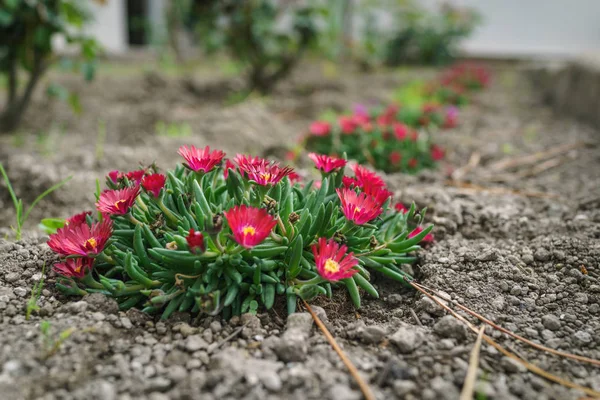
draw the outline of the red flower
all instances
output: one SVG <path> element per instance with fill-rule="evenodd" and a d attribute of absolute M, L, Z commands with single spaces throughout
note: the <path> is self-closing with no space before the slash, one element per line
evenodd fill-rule
<path fill-rule="evenodd" d="M 65 221 L 65 225 L 74 226 L 80 225 L 84 223 L 86 223 L 86 219 L 87 215 L 91 215 L 93 213 L 90 211 L 86 211 L 72 216 Z"/>
<path fill-rule="evenodd" d="M 409 233 L 408 237 L 409 239 L 414 237 L 423 231 L 423 228 L 419 226 L 420 227 L 415 228 L 412 232 Z M 422 240 L 422 242 L 426 243 L 430 243 L 434 241 L 434 238 L 432 234 L 430 233 L 428 233 Z"/>
<path fill-rule="evenodd" d="M 258 184 L 262 186 L 277 184 L 282 179 L 293 172 L 293 168 L 288 166 L 281 168 L 278 163 L 269 162 L 263 159 L 259 159 L 255 162 L 253 158 L 248 162 L 238 163 L 240 170 L 244 171 L 249 179 L 254 181 Z"/>
<path fill-rule="evenodd" d="M 354 132 L 358 126 L 358 124 L 356 120 L 351 116 L 343 116 L 339 117 L 338 122 L 342 131 L 342 133 L 346 134 L 350 134 L 354 133 Z"/>
<path fill-rule="evenodd" d="M 440 147 L 434 144 L 434 145 L 431 146 L 430 153 L 433 160 L 438 161 L 444 158 L 445 153 L 444 150 Z"/>
<path fill-rule="evenodd" d="M 415 158 L 411 158 L 408 162 L 408 167 L 411 168 L 416 168 L 418 164 L 418 160 Z"/>
<path fill-rule="evenodd" d="M 346 188 L 336 189 L 336 190 L 341 202 L 342 211 L 347 219 L 358 225 L 362 225 L 374 219 L 380 215 L 384 209 L 380 208 L 382 204 L 373 197 L 363 192 L 358 194 L 352 189 Z"/>
<path fill-rule="evenodd" d="M 123 175 L 120 171 L 116 170 L 112 170 L 114 171 L 110 171 L 107 176 L 113 183 L 117 183 L 118 181 Z"/>
<path fill-rule="evenodd" d="M 225 212 L 224 214 L 231 229 L 236 242 L 246 248 L 250 248 L 259 244 L 268 236 L 277 222 L 265 209 L 249 207 L 245 205 L 236 206 Z"/>
<path fill-rule="evenodd" d="M 397 122 L 393 124 L 394 133 L 395 137 L 399 140 L 403 140 L 406 138 L 408 131 L 408 127 L 401 123 L 397 123 Z"/>
<path fill-rule="evenodd" d="M 348 249 L 346 245 L 340 245 L 332 239 L 328 240 L 324 238 L 319 238 L 318 244 L 311 245 L 314 256 L 317 270 L 321 277 L 329 281 L 335 281 L 352 277 L 352 276 L 359 271 L 353 268 L 358 264 L 358 259 L 355 258 L 352 252 L 348 254 L 346 253 Z"/>
<path fill-rule="evenodd" d="M 343 168 L 344 168 L 347 162 L 346 160 L 330 156 L 319 154 L 313 153 L 309 153 L 308 156 L 315 164 L 316 168 L 326 173 Z"/>
<path fill-rule="evenodd" d="M 166 181 L 166 177 L 161 174 L 156 173 L 154 174 L 148 175 L 144 177 L 141 184 L 144 189 L 149 192 L 155 197 L 158 197 L 162 188 L 164 187 Z"/>
<path fill-rule="evenodd" d="M 316 121 L 312 123 L 311 124 L 309 129 L 311 134 L 315 136 L 326 136 L 330 133 L 331 127 L 329 123 L 324 121 Z"/>
<path fill-rule="evenodd" d="M 291 172 L 288 176 L 288 178 L 292 184 L 293 184 L 302 180 L 302 178 L 300 175 L 295 172 Z"/>
<path fill-rule="evenodd" d="M 131 171 L 126 173 L 125 176 L 129 181 L 134 183 L 138 186 L 140 184 L 147 170 L 143 169 L 141 170 L 137 170 Z"/>
<path fill-rule="evenodd" d="M 374 172 L 356 163 L 352 168 L 359 186 L 363 186 L 368 180 L 373 186 L 385 187 L 386 185 L 382 178 Z"/>
<path fill-rule="evenodd" d="M 359 114 L 353 114 L 351 117 L 353 122 L 358 126 L 362 126 L 369 123 L 370 121 L 370 119 L 368 115 L 357 113 Z"/>
<path fill-rule="evenodd" d="M 389 159 L 390 163 L 395 166 L 397 165 L 401 162 L 402 158 L 402 156 L 398 151 L 394 151 L 390 154 Z"/>
<path fill-rule="evenodd" d="M 121 215 L 126 214 L 133 205 L 139 193 L 139 186 L 135 187 L 130 187 L 118 190 L 106 190 L 102 192 L 96 206 L 97 209 L 104 214 L 112 214 Z"/>
<path fill-rule="evenodd" d="M 359 187 L 359 185 L 358 181 L 354 178 L 343 176 L 342 179 L 342 183 L 344 187 L 348 188 L 355 187 Z"/>
<path fill-rule="evenodd" d="M 416 131 L 412 131 L 411 134 L 411 139 L 414 143 L 415 142 L 418 140 L 418 132 Z"/>
<path fill-rule="evenodd" d="M 191 252 L 196 253 L 201 253 L 205 251 L 204 236 L 200 231 L 195 231 L 194 229 L 190 229 L 187 237 L 186 238 L 188 246 Z"/>
<path fill-rule="evenodd" d="M 187 164 L 185 164 L 188 168 L 196 172 L 201 171 L 205 173 L 210 172 L 214 167 L 220 163 L 225 155 L 225 153 L 219 150 L 210 151 L 210 147 L 208 145 L 203 149 L 197 148 L 193 146 L 181 146 L 178 151 L 178 154 L 182 156 L 186 160 Z"/>
<path fill-rule="evenodd" d="M 95 223 L 90 226 L 85 223 L 78 225 L 66 225 L 62 228 L 59 228 L 55 234 L 50 235 L 48 246 L 57 253 L 64 255 L 77 255 L 86 256 L 90 254 L 97 254 L 101 252 L 112 233 L 112 221 L 106 218 L 103 222 Z"/>
<path fill-rule="evenodd" d="M 61 263 L 54 264 L 54 271 L 58 274 L 67 277 L 79 278 L 83 278 L 88 271 L 92 269 L 93 264 L 94 260 L 91 258 L 84 257 L 82 258 L 70 258 Z"/>
<path fill-rule="evenodd" d="M 395 203 L 394 209 L 399 212 L 404 214 L 410 210 L 405 206 L 405 205 L 401 203 L 397 203 L 396 205 Z"/>
<path fill-rule="evenodd" d="M 231 169 L 235 171 L 236 167 L 234 163 L 229 159 L 227 159 L 225 163 L 224 172 L 223 170 L 224 178 L 227 179 L 229 174 L 229 170 Z"/>

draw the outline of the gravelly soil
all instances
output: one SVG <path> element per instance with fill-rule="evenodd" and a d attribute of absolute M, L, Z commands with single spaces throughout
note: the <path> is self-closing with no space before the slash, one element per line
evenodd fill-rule
<path fill-rule="evenodd" d="M 435 172 L 426 172 L 416 177 L 387 176 L 398 199 L 429 207 L 428 218 L 436 224 L 436 242 L 422 253 L 413 273 L 423 284 L 439 290 L 520 335 L 552 348 L 600 359 L 600 179 L 599 131 L 553 114 L 537 102 L 533 91 L 513 68 L 496 70 L 494 85 L 462 114 L 463 122 L 459 129 L 441 134 L 440 141 L 450 148 L 447 164 Z M 100 295 L 68 301 L 54 290 L 54 273 L 49 273 L 39 302 L 41 309 L 27 322 L 23 312 L 33 284 L 40 280 L 42 266 L 55 260 L 41 236 L 31 229 L 23 242 L 0 240 L 0 393 L 11 399 L 235 399 L 359 399 L 361 395 L 342 364 L 305 312 L 288 317 L 276 312 L 224 321 L 180 314 L 163 323 L 134 310 L 119 313 L 114 302 Z M 94 149 L 96 122 L 67 120 L 68 137 L 57 141 L 60 151 L 48 157 L 20 148 L 1 146 L 0 155 L 21 194 L 25 197 L 71 173 L 76 175 L 68 190 L 56 194 L 33 218 L 50 214 L 63 217 L 91 205 L 92 182 L 110 168 L 129 169 L 139 160 L 169 167 L 176 161 L 175 149 L 181 142 L 222 146 L 228 151 L 258 151 L 262 142 L 274 147 L 285 145 L 324 107 L 344 108 L 363 97 L 386 98 L 389 86 L 399 84 L 405 76 L 390 74 L 328 80 L 309 74 L 299 76 L 267 102 L 253 101 L 225 109 L 208 100 L 200 102 L 186 91 L 185 84 L 152 75 L 128 84 L 128 90 L 106 90 L 91 99 L 95 117 L 110 120 L 104 158 L 98 161 L 89 156 Z M 366 299 L 357 313 L 343 296 L 316 302 L 320 314 L 373 389 L 378 399 L 456 399 L 463 383 L 475 335 L 431 301 L 380 278 L 375 283 L 383 295 L 381 300 Z M 578 399 L 583 394 L 540 379 L 484 344 L 476 389 L 480 399 Z M 499 342 L 548 371 L 600 392 L 600 369 L 535 351 L 488 329 Z M 495 161 L 582 140 L 590 143 L 562 156 L 564 163 L 543 172 L 519 176 L 523 169 L 506 171 L 502 179 L 490 180 L 491 165 Z M 477 185 L 504 189 L 493 192 L 446 186 L 447 171 L 463 166 L 475 150 L 481 154 L 481 166 L 467 177 Z M 195 132 L 192 138 L 167 138 L 152 136 L 154 122 L 161 119 L 190 121 Z M 6 195 L 0 191 L 0 221 L 6 222 L 10 216 Z M 50 322 L 50 334 L 44 339 L 40 327 L 42 321 Z M 50 116 L 43 116 L 29 128 L 49 124 Z M 53 343 L 69 328 L 73 333 L 59 345 Z M 97 83 L 99 89 L 114 85 L 117 78 Z M 545 198 L 527 196 L 529 192 L 545 192 Z"/>

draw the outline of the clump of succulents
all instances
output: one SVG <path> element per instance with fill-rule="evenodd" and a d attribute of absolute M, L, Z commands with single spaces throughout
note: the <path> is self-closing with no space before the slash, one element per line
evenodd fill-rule
<path fill-rule="evenodd" d="M 361 106 L 355 110 L 353 114 L 339 116 L 336 122 L 316 121 L 311 124 L 308 135 L 303 139 L 303 146 L 312 151 L 335 156 L 346 153 L 349 158 L 361 164 L 366 164 L 387 172 L 400 172 L 414 173 L 424 168 L 431 168 L 444 157 L 444 150 L 432 142 L 431 127 L 449 128 L 455 126 L 457 121 L 457 110 L 445 110 L 433 104 L 426 104 L 419 108 L 391 105 L 385 108 L 374 108 L 369 110 Z M 429 127 L 429 130 L 418 130 L 417 127 Z"/>
<path fill-rule="evenodd" d="M 392 202 L 392 194 L 378 175 L 359 165 L 353 165 L 353 176 L 344 176 L 347 160 L 315 154 L 311 156 L 322 175 L 322 180 L 302 183 L 292 169 L 261 158 L 239 155 L 229 161 L 221 151 L 184 146 L 178 150 L 185 163 L 163 173 L 155 166 L 126 173 L 114 171 L 107 175 L 107 189 L 97 194 L 98 222 L 89 211 L 73 216 L 49 239 L 48 246 L 63 258 L 53 269 L 60 275 L 57 287 L 67 295 L 83 295 L 98 292 L 116 298 L 122 310 L 137 306 L 149 313 L 161 313 L 164 319 L 177 310 L 228 316 L 272 308 L 279 297 L 287 303 L 288 312 L 294 312 L 298 299 L 308 300 L 320 295 L 331 296 L 334 290 L 345 288 L 356 307 L 360 306 L 362 290 L 374 298 L 380 295 L 370 281 L 374 272 L 406 284 L 412 278 L 401 269 L 401 264 L 413 262 L 421 241 L 431 241 L 431 226 L 424 228 L 420 226 L 424 213 Z"/>

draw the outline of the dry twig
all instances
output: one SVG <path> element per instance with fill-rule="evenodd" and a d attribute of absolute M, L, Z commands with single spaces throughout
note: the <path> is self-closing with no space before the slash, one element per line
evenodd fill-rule
<path fill-rule="evenodd" d="M 334 338 L 320 319 L 314 312 L 308 303 L 304 300 L 302 300 L 305 307 L 312 317 L 316 324 L 339 356 L 348 369 L 350 373 L 356 381 L 366 400 L 375 400 L 375 397 L 367 383 L 363 379 L 356 368 L 337 343 Z"/>
<path fill-rule="evenodd" d="M 459 192 L 469 194 L 480 192 L 483 192 L 491 194 L 506 195 L 514 195 L 538 198 L 561 198 L 558 195 L 551 193 L 531 191 L 523 191 L 514 189 L 510 189 L 502 187 L 486 187 L 474 184 L 463 182 L 450 180 L 446 181 L 446 185 L 457 188 Z"/>
<path fill-rule="evenodd" d="M 569 388 L 577 389 L 594 398 L 600 398 L 600 393 L 590 388 L 579 385 L 575 383 L 552 374 L 529 362 L 515 355 L 496 342 L 490 337 L 484 334 L 482 339 L 495 348 L 504 355 L 510 358 L 530 371 L 546 379 L 562 385 Z M 411 286 L 435 302 L 468 327 L 471 331 L 478 333 L 477 328 L 467 320 L 441 301 L 435 296 L 429 293 L 421 286 L 415 282 L 410 282 Z"/>
<path fill-rule="evenodd" d="M 512 332 L 507 329 L 500 326 L 474 311 L 450 299 L 451 303 L 460 309 L 466 312 L 472 316 L 489 325 L 493 328 L 502 332 L 510 336 L 539 350 L 544 351 L 559 356 L 575 360 L 577 361 L 589 363 L 595 365 L 600 366 L 600 361 L 590 358 L 569 353 L 563 352 L 558 350 L 552 349 L 532 341 Z M 421 284 L 415 284 L 437 296 L 441 295 L 435 290 L 427 287 Z"/>
<path fill-rule="evenodd" d="M 589 144 L 588 142 L 580 141 L 578 142 L 558 145 L 549 149 L 525 156 L 513 157 L 501 160 L 490 165 L 488 168 L 493 171 L 501 171 L 530 164 L 533 164 L 545 159 L 582 147 Z"/>
<path fill-rule="evenodd" d="M 478 152 L 473 152 L 471 155 L 467 164 L 457 169 L 453 172 L 451 176 L 453 180 L 457 181 L 461 181 L 464 176 L 468 174 L 471 170 L 475 169 L 480 163 L 481 159 L 481 154 Z"/>
<path fill-rule="evenodd" d="M 479 362 L 479 356 L 483 335 L 485 330 L 485 326 L 481 326 L 479 330 L 478 335 L 470 356 L 469 365 L 459 400 L 472 400 L 474 396 L 474 389 L 477 373 Z"/>

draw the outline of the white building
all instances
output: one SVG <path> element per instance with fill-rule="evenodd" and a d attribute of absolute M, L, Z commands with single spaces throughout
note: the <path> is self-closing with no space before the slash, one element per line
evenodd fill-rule
<path fill-rule="evenodd" d="M 449 0 L 454 4 L 474 7 L 482 14 L 484 22 L 469 39 L 464 42 L 464 50 L 471 54 L 497 57 L 512 56 L 574 56 L 581 53 L 595 52 L 600 51 L 600 0 Z M 169 0 L 107 0 L 104 7 L 93 3 L 94 22 L 89 30 L 104 46 L 109 53 L 123 53 L 133 44 L 141 44 L 139 36 L 135 34 L 131 21 L 135 21 L 135 15 L 144 14 L 155 30 L 152 36 L 156 39 L 164 35 L 164 8 Z M 423 0 L 420 2 L 435 6 L 438 0 Z"/>

